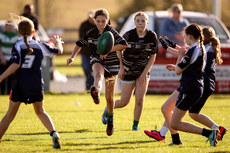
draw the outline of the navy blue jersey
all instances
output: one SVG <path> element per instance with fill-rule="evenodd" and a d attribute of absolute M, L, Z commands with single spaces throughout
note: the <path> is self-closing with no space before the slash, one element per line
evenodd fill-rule
<path fill-rule="evenodd" d="M 212 48 L 209 44 L 207 44 L 205 45 L 206 51 L 206 64 L 204 72 L 204 88 L 208 88 L 212 90 L 213 92 L 215 89 L 215 66 L 216 56 Z"/>
<path fill-rule="evenodd" d="M 54 55 L 58 53 L 58 49 L 57 48 L 53 48 L 44 43 L 35 41 L 30 37 L 27 37 L 30 47 L 33 48 L 34 52 L 32 54 L 28 55 L 27 56 L 28 48 L 24 42 L 24 41 L 23 37 L 19 37 L 19 38 L 15 43 L 12 49 L 12 56 L 10 59 L 11 62 L 16 63 L 20 65 L 20 67 L 15 73 L 13 81 L 12 89 L 13 91 L 15 90 L 20 91 L 20 92 L 24 97 L 31 98 L 35 96 L 39 93 L 43 92 L 43 81 L 41 71 L 41 67 L 43 56 L 45 56 Z"/>
<path fill-rule="evenodd" d="M 181 86 L 185 89 L 189 90 L 192 88 L 198 88 L 203 87 L 203 76 L 202 71 L 203 59 L 203 53 L 198 43 L 194 43 L 194 44 L 190 46 L 188 50 L 186 52 L 182 60 L 178 65 L 182 70 L 183 68 L 182 76 L 180 80 Z"/>
<path fill-rule="evenodd" d="M 145 36 L 142 36 L 144 37 L 138 35 L 137 32 L 136 28 L 126 32 L 123 36 L 126 41 L 127 41 L 128 45 L 128 47 L 124 50 L 123 55 L 123 62 L 125 70 L 125 79 L 123 80 L 126 80 L 126 77 L 131 79 L 132 78 L 138 78 L 141 74 L 145 68 L 149 60 L 150 56 L 150 55 L 154 54 L 158 52 L 158 43 L 157 36 L 154 31 L 153 33 L 152 31 L 147 29 L 147 32 Z"/>

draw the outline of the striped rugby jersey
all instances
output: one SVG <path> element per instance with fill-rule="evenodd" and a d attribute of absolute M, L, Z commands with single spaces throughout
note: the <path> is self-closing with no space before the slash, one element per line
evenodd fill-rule
<path fill-rule="evenodd" d="M 84 36 L 77 41 L 76 44 L 77 45 L 81 47 L 85 46 L 89 46 L 90 47 L 91 55 L 91 59 L 93 59 L 95 58 L 100 61 L 101 64 L 107 66 L 112 72 L 114 67 L 114 71 L 120 63 L 119 64 L 119 59 L 117 56 L 116 52 L 112 52 L 108 54 L 108 56 L 104 59 L 103 60 L 99 59 L 100 55 L 97 50 L 97 44 L 98 38 L 102 35 L 98 33 L 100 32 L 99 31 L 96 26 L 95 28 L 91 29 L 90 30 L 86 32 L 85 36 Z M 107 24 L 105 28 L 103 33 L 107 31 L 109 31 L 113 34 L 114 38 L 114 45 L 120 44 L 124 45 L 128 45 L 127 44 L 123 37 L 122 38 L 114 28 Z"/>
<path fill-rule="evenodd" d="M 1 32 L 0 33 L 0 46 L 3 54 L 6 60 L 9 61 L 11 56 L 11 50 L 13 46 L 13 44 L 17 41 L 18 37 L 18 34 L 15 32 L 9 33 L 5 31 Z"/>
<path fill-rule="evenodd" d="M 148 29 L 146 35 L 142 37 L 137 34 L 137 32 L 136 28 L 126 32 L 123 36 L 126 41 L 127 41 L 128 45 L 128 47 L 124 50 L 123 55 L 123 63 L 125 67 L 126 76 L 127 75 L 131 75 L 129 76 L 135 75 L 139 75 L 142 73 L 146 66 L 149 60 L 150 56 L 150 55 L 154 54 L 158 52 L 158 41 L 156 33 Z"/>

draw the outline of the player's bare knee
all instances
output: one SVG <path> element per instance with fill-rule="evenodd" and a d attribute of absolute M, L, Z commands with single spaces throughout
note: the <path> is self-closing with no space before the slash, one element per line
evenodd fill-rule
<path fill-rule="evenodd" d="M 45 110 L 44 109 L 40 109 L 35 111 L 37 116 L 44 114 L 45 114 Z"/>
<path fill-rule="evenodd" d="M 197 120 L 198 116 L 198 114 L 194 113 L 189 113 L 189 115 L 193 120 Z"/>
<path fill-rule="evenodd" d="M 110 104 L 114 103 L 114 98 L 113 98 L 109 96 L 107 97 L 106 98 L 107 103 L 112 103 Z"/>
<path fill-rule="evenodd" d="M 103 79 L 104 76 L 100 73 L 98 72 L 96 72 L 95 76 L 94 74 L 95 79 L 101 80 L 102 79 Z"/>
<path fill-rule="evenodd" d="M 127 106 L 129 102 L 125 101 L 121 101 L 120 106 L 121 107 L 123 107 Z"/>
<path fill-rule="evenodd" d="M 140 102 L 136 102 L 136 105 L 139 107 L 143 107 L 143 101 L 138 101 Z"/>
<path fill-rule="evenodd" d="M 171 128 L 175 130 L 178 130 L 179 128 L 179 124 L 175 122 L 171 122 Z"/>
<path fill-rule="evenodd" d="M 161 110 L 161 111 L 164 115 L 167 111 L 167 107 L 164 105 L 162 105 Z"/>

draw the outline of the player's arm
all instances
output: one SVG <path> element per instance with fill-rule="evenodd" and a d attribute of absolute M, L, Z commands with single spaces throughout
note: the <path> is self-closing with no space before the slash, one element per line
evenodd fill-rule
<path fill-rule="evenodd" d="M 114 46 L 110 52 L 116 51 L 120 51 L 128 47 L 127 45 L 119 44 L 118 44 Z"/>
<path fill-rule="evenodd" d="M 8 70 L 3 71 L 5 72 L 1 74 L 0 77 L 0 83 L 6 78 L 15 72 L 20 66 L 20 65 L 16 63 L 12 63 L 7 69 Z"/>
<path fill-rule="evenodd" d="M 175 69 L 176 74 L 179 75 L 183 72 L 183 69 L 182 69 L 177 65 L 182 61 L 183 55 L 179 55 L 177 61 Z"/>
<path fill-rule="evenodd" d="M 186 48 L 185 47 L 181 47 L 181 48 L 178 53 L 178 57 L 175 69 L 176 74 L 179 75 L 185 70 L 181 68 L 184 68 L 186 67 L 186 64 L 188 64 L 190 60 L 188 56 L 185 56 Z M 183 59 L 183 63 L 182 61 Z"/>
<path fill-rule="evenodd" d="M 3 54 L 2 50 L 1 49 L 0 47 L 0 55 L 1 63 L 6 64 L 7 64 L 7 62 L 4 55 Z"/>
<path fill-rule="evenodd" d="M 168 52 L 172 55 L 176 57 L 178 57 L 178 50 L 171 47 L 169 47 L 166 49 L 167 51 Z"/>
<path fill-rule="evenodd" d="M 56 46 L 58 49 L 58 54 L 62 54 L 63 52 L 63 45 L 62 44 L 64 43 L 59 35 L 54 35 L 51 39 L 56 45 Z"/>
<path fill-rule="evenodd" d="M 126 40 L 122 37 L 114 30 L 113 32 L 115 33 L 114 36 L 114 38 L 115 44 L 110 52 L 117 51 L 121 51 L 128 47 Z"/>
<path fill-rule="evenodd" d="M 124 78 L 124 76 L 125 72 L 123 63 L 122 52 L 120 51 L 118 51 L 116 52 L 120 62 L 120 67 L 118 75 L 118 76 L 122 81 Z"/>
<path fill-rule="evenodd" d="M 75 45 L 74 50 L 73 49 L 71 57 L 67 59 L 67 66 L 71 66 L 69 65 L 71 64 L 78 53 L 80 51 L 81 47 L 77 45 Z"/>
<path fill-rule="evenodd" d="M 156 54 L 151 54 L 148 62 L 143 72 L 141 73 L 144 75 L 149 74 L 147 73 L 151 71 L 150 70 L 155 61 L 156 57 Z"/>

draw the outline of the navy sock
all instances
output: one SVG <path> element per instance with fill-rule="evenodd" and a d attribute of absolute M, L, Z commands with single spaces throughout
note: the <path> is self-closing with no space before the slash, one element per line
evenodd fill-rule
<path fill-rule="evenodd" d="M 50 132 L 50 136 L 53 136 L 53 133 L 57 131 L 53 130 L 54 131 Z"/>
<path fill-rule="evenodd" d="M 174 134 L 170 135 L 172 136 L 172 140 L 173 144 L 181 144 L 181 142 L 180 138 L 179 133 Z"/>
<path fill-rule="evenodd" d="M 202 132 L 202 136 L 204 136 L 208 138 L 209 136 L 212 132 L 212 130 L 210 130 L 203 128 Z"/>

